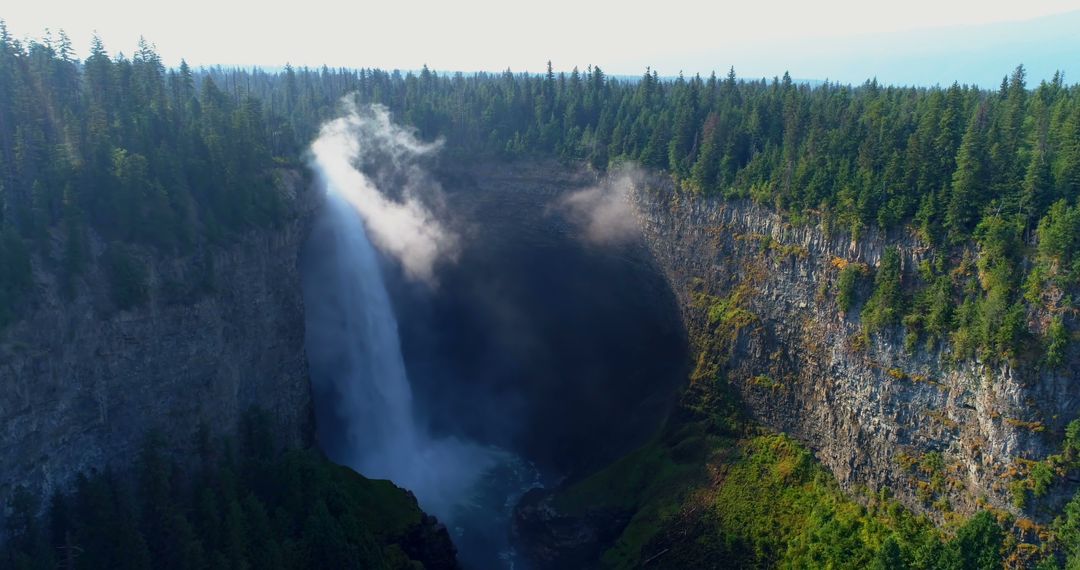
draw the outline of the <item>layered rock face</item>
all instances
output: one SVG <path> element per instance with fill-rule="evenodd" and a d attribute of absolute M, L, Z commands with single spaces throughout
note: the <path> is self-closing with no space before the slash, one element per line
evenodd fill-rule
<path fill-rule="evenodd" d="M 859 304 L 845 316 L 834 299 L 839 268 L 850 261 L 877 266 L 886 247 L 897 246 L 907 271 L 930 252 L 910 236 L 869 232 L 858 240 L 825 233 L 816 222 L 793 226 L 774 213 L 751 203 L 692 198 L 676 193 L 670 180 L 655 178 L 638 188 L 632 197 L 651 248 L 677 294 L 691 335 L 710 329 L 707 306 L 710 300 L 738 304 L 750 314 L 731 339 L 727 375 L 754 418 L 771 428 L 791 434 L 807 445 L 848 490 L 864 486 L 874 491 L 886 488 L 909 506 L 942 520 L 949 511 L 968 513 L 984 506 L 1014 511 L 1008 483 L 1023 476 L 1027 462 L 1057 451 L 1065 424 L 1076 416 L 1080 387 L 1080 370 L 1066 365 L 1057 373 L 974 362 L 952 363 L 946 348 L 905 350 L 901 328 L 872 335 L 868 343 L 860 339 Z M 1068 496 L 1069 482 L 1056 484 L 1047 497 L 1029 504 L 1023 515 L 1045 522 L 1050 508 Z"/>
<path fill-rule="evenodd" d="M 15 485 L 27 485 L 32 491 L 45 492 L 66 485 L 77 473 L 130 464 L 149 432 L 157 431 L 180 456 L 195 450 L 197 433 L 205 427 L 211 435 L 232 433 L 245 410 L 255 406 L 270 411 L 283 444 L 300 445 L 311 438 L 310 386 L 304 348 L 304 319 L 297 260 L 317 198 L 297 172 L 284 172 L 279 176 L 289 215 L 279 227 L 247 232 L 225 246 L 208 247 L 208 253 L 176 258 L 146 250 L 135 254 L 148 268 L 150 300 L 141 307 L 118 312 L 108 300 L 109 284 L 100 260 L 106 244 L 91 239 L 92 259 L 73 300 L 61 297 L 49 271 L 35 261 L 35 278 L 42 297 L 24 318 L 0 334 L 0 494 L 5 497 Z M 213 267 L 208 290 L 193 296 L 169 296 L 170 283 L 190 283 Z"/>

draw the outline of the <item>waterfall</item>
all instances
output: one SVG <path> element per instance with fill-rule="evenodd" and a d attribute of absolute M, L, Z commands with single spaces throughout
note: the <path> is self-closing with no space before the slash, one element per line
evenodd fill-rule
<path fill-rule="evenodd" d="M 308 314 L 319 320 L 321 326 L 312 327 L 308 340 L 308 346 L 335 347 L 334 364 L 339 370 L 336 407 L 350 416 L 346 436 L 351 447 L 363 451 L 351 462 L 360 471 L 376 477 L 390 476 L 418 444 L 417 430 L 411 412 L 412 396 L 398 343 L 397 324 L 392 311 L 375 250 L 367 238 L 360 218 L 337 193 L 328 193 L 323 222 L 328 233 L 336 270 L 322 286 L 325 296 L 322 303 L 309 303 Z M 328 330 L 324 325 L 331 322 L 337 326 Z M 333 333 L 328 339 L 319 333 Z"/>
<path fill-rule="evenodd" d="M 448 524 L 466 568 L 515 568 L 517 556 L 508 539 L 512 508 L 526 490 L 542 484 L 534 466 L 509 452 L 452 437 L 433 435 L 415 410 L 396 317 L 383 270 L 401 270 L 408 279 L 434 286 L 436 262 L 455 259 L 458 243 L 425 205 L 440 188 L 418 163 L 421 157 L 439 147 L 417 140 L 411 132 L 393 124 L 385 107 L 360 107 L 346 99 L 342 116 L 324 124 L 311 148 L 309 164 L 326 196 L 301 257 L 307 352 L 312 384 L 318 444 L 330 459 L 372 478 L 387 479 L 415 493 L 422 508 Z"/>
<path fill-rule="evenodd" d="M 312 166 L 327 197 L 305 250 L 303 266 L 307 350 L 312 380 L 319 443 L 332 461 L 349 466 L 368 477 L 388 479 L 415 493 L 423 508 L 446 520 L 453 520 L 454 508 L 468 501 L 479 478 L 500 460 L 498 451 L 454 438 L 432 436 L 416 415 L 401 348 L 397 322 L 383 276 L 380 251 L 369 237 L 370 224 L 383 231 L 380 243 L 405 243 L 398 251 L 405 251 L 417 242 L 424 253 L 435 251 L 429 242 L 439 234 L 432 224 L 401 222 L 401 216 L 415 213 L 416 205 L 405 205 L 412 210 L 400 210 L 353 164 L 366 141 L 352 129 L 333 128 L 332 121 L 312 146 Z M 412 242 L 403 241 L 391 232 L 396 228 L 410 228 Z M 431 276 L 430 259 L 427 266 L 413 266 L 417 276 Z M 413 231 L 418 224 L 427 234 Z"/>
<path fill-rule="evenodd" d="M 305 255 L 304 282 L 307 348 L 315 397 L 319 442 L 331 460 L 351 467 L 367 477 L 389 479 L 415 493 L 424 508 L 445 520 L 453 518 L 454 507 L 467 500 L 477 479 L 496 462 L 498 452 L 454 438 L 432 438 L 420 423 L 413 409 L 412 394 L 401 351 L 397 323 L 383 278 L 379 255 L 368 238 L 360 215 L 329 183 L 323 211 L 316 223 Z"/>

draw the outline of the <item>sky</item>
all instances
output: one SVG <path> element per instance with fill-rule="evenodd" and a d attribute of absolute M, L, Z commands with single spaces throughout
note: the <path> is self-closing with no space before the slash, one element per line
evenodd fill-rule
<path fill-rule="evenodd" d="M 695 0 L 625 1 L 554 0 L 523 2 L 515 0 L 405 1 L 354 1 L 306 0 L 296 3 L 192 0 L 153 3 L 145 0 L 81 1 L 8 0 L 0 13 L 15 37 L 40 37 L 45 29 L 65 30 L 83 56 L 95 30 L 111 52 L 131 53 L 141 35 L 156 45 L 167 65 L 177 65 L 182 57 L 194 65 L 327 66 L 417 69 L 424 65 L 439 70 L 542 71 L 548 59 L 560 71 L 595 63 L 610 74 L 638 75 L 649 65 L 664 75 L 722 72 L 734 65 L 741 77 L 770 77 L 790 70 L 794 77 L 860 82 L 872 75 L 895 83 L 991 83 L 1023 60 L 1030 67 L 1053 70 L 1080 65 L 1080 35 L 1070 31 L 1045 34 L 1042 27 L 1060 27 L 1060 15 L 1069 12 L 1080 22 L 1080 0 L 889 0 L 741 0 L 737 2 Z M 1025 35 L 1008 41 L 1013 27 L 1025 28 Z M 975 38 L 956 46 L 949 38 Z M 994 72 L 977 70 L 988 65 Z"/>

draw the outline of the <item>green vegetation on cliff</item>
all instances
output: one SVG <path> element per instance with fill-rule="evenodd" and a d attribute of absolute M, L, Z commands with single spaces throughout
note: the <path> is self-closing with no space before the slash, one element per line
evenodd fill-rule
<path fill-rule="evenodd" d="M 128 476 L 109 472 L 80 476 L 71 492 L 56 493 L 48 503 L 45 518 L 38 518 L 38 500 L 23 490 L 12 499 L 6 530 L 7 541 L 0 549 L 0 566 L 16 570 L 55 569 L 172 569 L 409 568 L 456 568 L 450 537 L 418 508 L 415 497 L 388 481 L 372 480 L 333 464 L 314 451 L 276 452 L 266 418 L 256 413 L 245 417 L 241 445 L 231 440 L 211 443 L 208 437 L 199 443 L 202 459 L 199 466 L 182 468 L 169 460 L 151 435 Z"/>
<path fill-rule="evenodd" d="M 979 512 L 966 520 L 953 515 L 940 527 L 926 515 L 913 514 L 887 492 L 844 491 L 836 479 L 814 459 L 810 451 L 788 436 L 763 430 L 744 414 L 735 387 L 727 382 L 734 347 L 760 323 L 749 303 L 759 271 L 750 266 L 742 271 L 743 279 L 725 299 L 707 293 L 708 284 L 696 280 L 688 319 L 693 343 L 699 355 L 689 386 L 665 425 L 651 441 L 610 466 L 555 491 L 551 504 L 562 516 L 587 520 L 594 513 L 619 513 L 611 519 L 628 522 L 600 556 L 603 568 L 772 568 L 982 569 L 1002 568 L 1009 556 L 1031 561 L 1031 553 L 1018 554 L 1017 541 L 1002 529 L 1012 519 L 1003 513 Z M 883 312 L 903 302 L 898 291 L 886 288 L 866 310 Z M 769 390 L 782 389 L 782 380 L 759 376 L 750 381 Z M 893 250 L 879 275 L 898 270 L 898 258 Z M 852 290 L 865 268 L 850 263 L 851 285 Z M 929 453 L 924 461 L 940 468 L 941 454 Z"/>
<path fill-rule="evenodd" d="M 807 450 L 785 435 L 717 432 L 703 416 L 685 423 L 676 419 L 659 437 L 609 467 L 559 492 L 554 505 L 567 515 L 582 515 L 594 509 L 617 509 L 630 513 L 629 524 L 601 558 L 605 568 L 665 567 L 680 568 L 740 567 L 745 568 L 914 568 L 937 569 L 1000 568 L 1003 564 L 1005 536 L 997 520 L 984 511 L 948 532 L 941 531 L 926 517 L 914 515 L 886 495 L 864 497 L 858 502 L 844 493 L 833 477 L 816 462 Z"/>

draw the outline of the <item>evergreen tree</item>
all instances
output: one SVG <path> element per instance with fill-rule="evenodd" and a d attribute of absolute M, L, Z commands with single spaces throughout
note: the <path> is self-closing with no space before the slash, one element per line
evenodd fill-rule
<path fill-rule="evenodd" d="M 953 173 L 950 199 L 946 213 L 945 226 L 949 232 L 953 242 L 957 243 L 965 239 L 979 219 L 979 212 L 985 196 L 987 180 L 986 163 L 986 152 L 984 134 L 987 110 L 984 106 L 973 116 L 965 133 L 957 155 L 955 173 Z"/>

